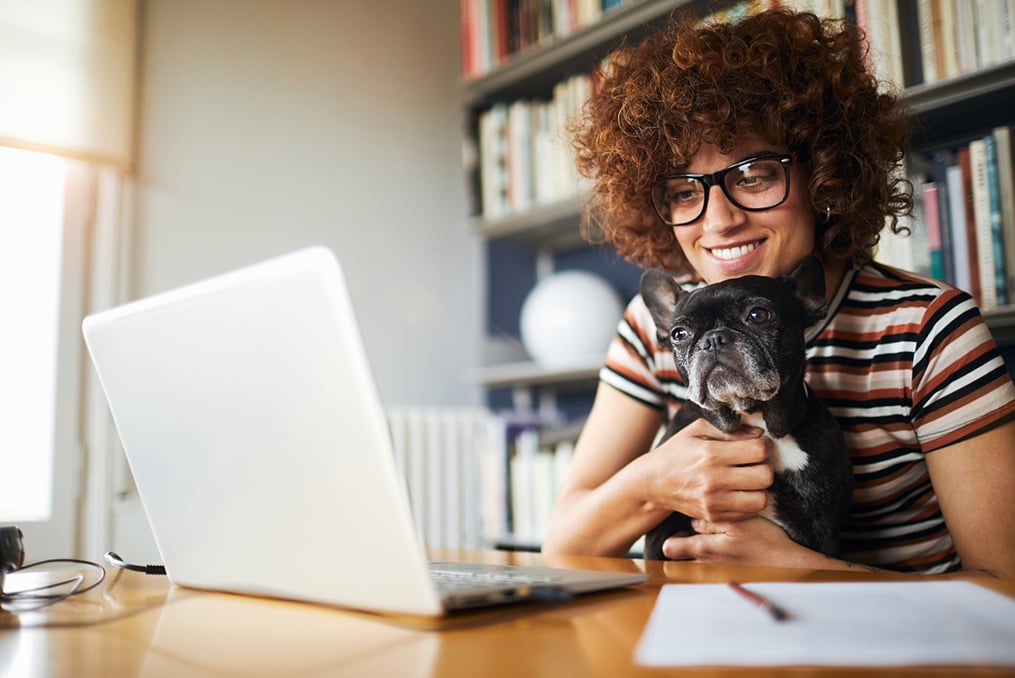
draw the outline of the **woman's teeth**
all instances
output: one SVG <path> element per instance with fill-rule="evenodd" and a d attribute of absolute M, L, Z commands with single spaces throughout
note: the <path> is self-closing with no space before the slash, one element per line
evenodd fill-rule
<path fill-rule="evenodd" d="M 757 243 L 743 245 L 729 248 L 722 248 L 712 249 L 711 252 L 717 258 L 725 260 L 731 260 L 743 256 L 757 248 Z"/>

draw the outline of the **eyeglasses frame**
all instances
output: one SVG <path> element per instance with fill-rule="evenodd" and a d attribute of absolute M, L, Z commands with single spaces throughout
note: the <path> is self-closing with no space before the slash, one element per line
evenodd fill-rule
<path fill-rule="evenodd" d="M 771 153 L 761 153 L 736 162 L 725 168 L 709 174 L 677 173 L 664 176 L 653 188 L 650 194 L 650 200 L 653 210 L 658 218 L 666 225 L 676 227 L 689 225 L 699 220 L 704 214 L 707 208 L 711 187 L 718 186 L 729 201 L 740 210 L 755 212 L 765 211 L 777 207 L 782 204 L 788 199 L 790 188 L 790 170 L 797 162 L 797 152 L 790 152 L 785 154 Z M 744 206 L 731 196 L 724 182 L 725 176 L 731 171 L 745 164 L 767 159 L 772 160 L 778 160 L 782 165 L 785 175 L 785 191 L 783 197 L 776 203 L 770 206 L 758 208 Z M 664 218 L 656 202 L 654 194 L 657 187 L 668 180 L 682 178 L 700 181 L 705 187 L 701 210 L 697 216 L 690 220 L 677 223 L 671 223 Z"/>

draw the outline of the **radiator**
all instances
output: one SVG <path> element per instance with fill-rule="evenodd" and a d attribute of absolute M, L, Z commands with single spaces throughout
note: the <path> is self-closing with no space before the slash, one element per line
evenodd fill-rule
<path fill-rule="evenodd" d="M 481 521 L 480 458 L 489 436 L 490 412 L 479 408 L 392 408 L 387 413 L 397 467 L 405 479 L 417 531 L 422 542 L 428 547 L 477 548 L 482 546 Z"/>

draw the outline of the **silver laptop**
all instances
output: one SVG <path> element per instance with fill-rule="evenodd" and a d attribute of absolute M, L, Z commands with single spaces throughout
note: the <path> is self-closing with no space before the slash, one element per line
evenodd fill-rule
<path fill-rule="evenodd" d="M 83 323 L 84 337 L 103 388 L 167 574 L 174 584 L 204 589 L 309 601 L 376 612 L 437 616 L 454 609 L 540 597 L 552 598 L 644 582 L 644 574 L 491 566 L 476 574 L 444 574 L 453 584 L 437 586 L 432 571 L 456 569 L 455 563 L 428 563 L 414 527 L 405 485 L 396 469 L 390 436 L 338 260 L 325 248 L 309 248 L 90 316 Z"/>

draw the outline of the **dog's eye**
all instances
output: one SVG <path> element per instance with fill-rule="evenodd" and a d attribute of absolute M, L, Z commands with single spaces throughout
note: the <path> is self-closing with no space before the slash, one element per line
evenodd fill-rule
<path fill-rule="evenodd" d="M 747 321 L 753 324 L 758 325 L 763 324 L 769 321 L 771 317 L 771 312 L 767 309 L 763 307 L 754 307 L 747 313 Z"/>
<path fill-rule="evenodd" d="M 682 327 L 678 326 L 671 329 L 670 335 L 671 341 L 676 342 L 680 342 L 686 339 L 689 334 L 687 330 Z"/>

